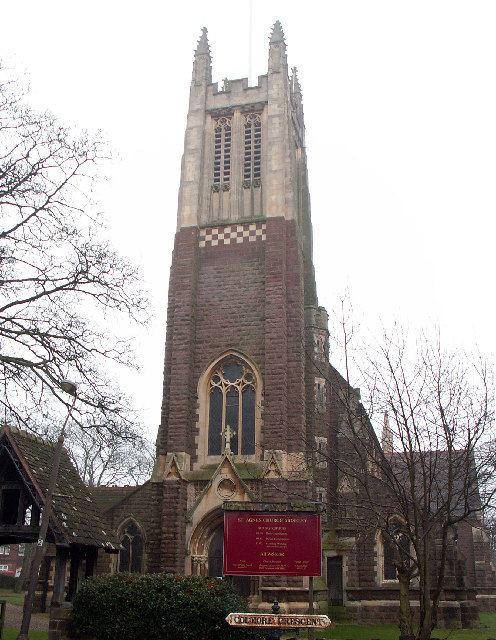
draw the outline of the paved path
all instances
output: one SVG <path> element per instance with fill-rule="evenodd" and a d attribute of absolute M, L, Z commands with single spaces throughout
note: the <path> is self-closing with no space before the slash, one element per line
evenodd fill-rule
<path fill-rule="evenodd" d="M 22 618 L 22 607 L 7 602 L 7 610 L 6 614 L 5 627 L 19 629 Z M 48 631 L 48 614 L 33 614 L 31 620 L 30 628 L 34 630 Z"/>

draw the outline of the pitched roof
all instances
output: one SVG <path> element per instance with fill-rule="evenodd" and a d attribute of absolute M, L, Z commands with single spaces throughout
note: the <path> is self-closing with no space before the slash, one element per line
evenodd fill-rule
<path fill-rule="evenodd" d="M 104 513 L 105 513 L 113 508 L 122 500 L 126 498 L 142 486 L 141 484 L 137 486 L 103 486 L 91 487 L 90 492 L 98 508 Z"/>
<path fill-rule="evenodd" d="M 53 499 L 53 516 L 50 527 L 58 543 L 87 545 L 101 547 L 109 551 L 117 550 L 118 544 L 89 490 L 82 481 L 70 459 L 67 450 L 63 448 L 56 488 Z M 27 432 L 4 426 L 0 434 L 0 443 L 7 447 L 18 460 L 23 472 L 35 490 L 38 503 L 42 506 L 45 500 L 56 443 L 42 439 Z"/>
<path fill-rule="evenodd" d="M 416 500 L 426 505 L 435 513 L 440 511 L 444 513 L 449 509 L 450 516 L 456 518 L 481 509 L 481 502 L 476 467 L 473 452 L 465 450 L 457 450 L 448 451 L 442 450 L 410 451 L 395 451 L 386 455 L 390 462 L 393 473 L 399 482 L 406 487 L 407 494 L 411 490 L 412 484 L 410 473 L 412 466 L 415 470 L 413 485 Z"/>

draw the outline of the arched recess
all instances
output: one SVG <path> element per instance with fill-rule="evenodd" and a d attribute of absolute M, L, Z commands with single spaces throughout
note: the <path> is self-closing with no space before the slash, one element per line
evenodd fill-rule
<path fill-rule="evenodd" d="M 117 572 L 123 572 L 143 573 L 145 565 L 145 537 L 143 529 L 137 521 L 133 518 L 129 517 L 118 527 L 118 539 L 122 547 L 119 553 L 117 564 Z"/>
<path fill-rule="evenodd" d="M 217 508 L 205 515 L 195 528 L 190 539 L 191 574 L 215 577 L 223 577 L 223 555 L 224 525 L 222 509 Z M 227 576 L 235 589 L 245 597 L 258 594 L 258 578 L 247 576 Z"/>
<path fill-rule="evenodd" d="M 222 509 L 216 508 L 204 516 L 192 532 L 189 545 L 191 561 L 190 572 L 195 575 L 209 575 L 209 553 L 212 540 L 217 530 L 223 526 L 223 514 Z"/>
<path fill-rule="evenodd" d="M 199 466 L 219 462 L 227 448 L 235 457 L 248 461 L 257 461 L 261 459 L 261 431 L 262 377 L 255 363 L 239 351 L 229 350 L 218 357 L 205 369 L 198 382 L 198 395 L 199 405 L 197 453 Z"/>

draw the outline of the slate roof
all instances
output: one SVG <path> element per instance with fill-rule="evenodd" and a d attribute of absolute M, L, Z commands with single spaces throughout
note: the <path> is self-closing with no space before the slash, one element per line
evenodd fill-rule
<path fill-rule="evenodd" d="M 103 548 L 110 552 L 118 550 L 119 546 L 109 526 L 106 522 L 96 502 L 79 476 L 69 457 L 67 450 L 63 448 L 56 489 L 53 500 L 53 521 L 50 526 L 58 543 L 86 545 Z M 0 444 L 9 444 L 34 488 L 40 505 L 44 505 L 55 448 L 55 443 L 40 438 L 26 432 L 5 426 L 0 433 Z"/>
<path fill-rule="evenodd" d="M 137 486 L 103 486 L 93 487 L 90 489 L 91 495 L 98 508 L 100 509 L 102 513 L 105 513 L 112 509 L 120 502 L 129 496 L 142 486 L 141 484 Z"/>
<path fill-rule="evenodd" d="M 455 450 L 448 452 L 443 450 L 435 451 L 414 452 L 413 462 L 417 472 L 415 478 L 415 489 L 416 499 L 422 504 L 428 505 L 433 512 L 450 510 L 451 516 L 456 517 L 472 511 L 477 511 L 481 509 L 481 502 L 476 467 L 473 453 L 462 450 Z M 412 465 L 411 452 L 407 451 L 397 451 L 387 455 L 395 477 L 400 479 L 404 476 L 404 483 L 407 493 L 410 488 L 409 473 Z M 448 495 L 448 486 L 451 491 Z"/>

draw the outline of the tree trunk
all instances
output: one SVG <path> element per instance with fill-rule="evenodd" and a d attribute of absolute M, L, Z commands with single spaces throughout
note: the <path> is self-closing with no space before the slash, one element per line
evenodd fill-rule
<path fill-rule="evenodd" d="M 430 569 L 426 553 L 424 556 L 425 563 L 421 575 L 420 587 L 421 609 L 422 613 L 417 636 L 417 640 L 429 640 L 433 629 L 431 594 L 431 582 Z"/>
<path fill-rule="evenodd" d="M 399 588 L 399 603 L 400 607 L 399 616 L 400 640 L 414 640 L 415 636 L 413 626 L 413 621 L 410 600 L 410 580 L 408 575 L 405 571 L 398 570 Z"/>

